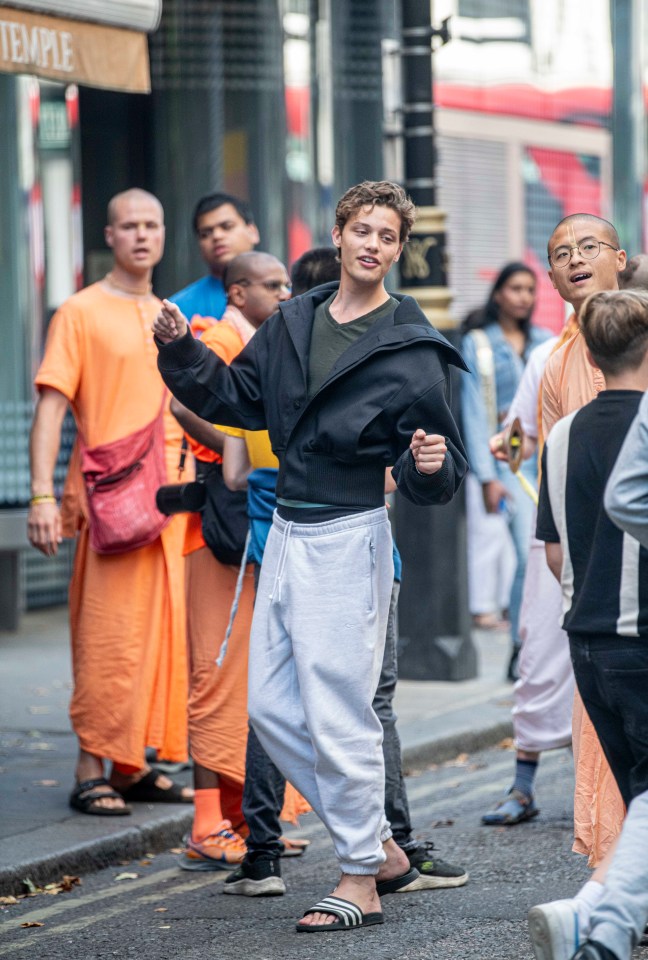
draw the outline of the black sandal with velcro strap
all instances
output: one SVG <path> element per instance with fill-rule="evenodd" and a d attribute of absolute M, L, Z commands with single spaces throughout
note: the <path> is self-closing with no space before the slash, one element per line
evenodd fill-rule
<path fill-rule="evenodd" d="M 132 809 L 126 804 L 120 807 L 106 807 L 99 805 L 97 801 L 108 799 L 117 799 L 123 801 L 123 797 L 115 790 L 111 786 L 105 778 L 101 777 L 78 782 L 75 786 L 69 798 L 69 805 L 74 809 L 85 814 L 103 816 L 123 816 L 132 814 Z M 99 791 L 99 787 L 107 787 L 108 790 Z"/>

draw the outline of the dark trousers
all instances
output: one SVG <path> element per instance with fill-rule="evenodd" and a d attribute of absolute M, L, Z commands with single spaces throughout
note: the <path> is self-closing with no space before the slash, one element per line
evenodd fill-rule
<path fill-rule="evenodd" d="M 617 635 L 595 635 L 569 634 L 570 649 L 576 682 L 586 710 L 592 722 L 625 804 L 629 805 L 632 799 L 648 790 L 648 638 L 630 638 Z"/>
<path fill-rule="evenodd" d="M 372 706 L 384 729 L 383 750 L 385 765 L 385 815 L 390 822 L 395 841 L 405 849 L 416 845 L 413 837 L 406 791 L 401 766 L 401 745 L 396 726 L 396 717 L 393 710 L 393 701 L 397 678 L 397 644 L 396 613 L 400 584 L 395 582 L 392 590 L 383 663 L 377 691 Z M 249 727 L 246 760 L 246 775 L 243 796 L 243 811 L 250 833 L 246 841 L 250 860 L 279 857 L 283 848 L 280 841 L 281 831 L 279 817 L 283 804 L 285 788 L 285 779 L 264 751 L 252 727 Z"/>

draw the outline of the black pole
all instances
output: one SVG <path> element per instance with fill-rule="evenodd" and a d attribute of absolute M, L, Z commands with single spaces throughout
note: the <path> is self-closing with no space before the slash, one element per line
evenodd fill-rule
<path fill-rule="evenodd" d="M 432 508 L 416 507 L 397 493 L 394 510 L 397 543 L 403 558 L 403 576 L 399 606 L 399 675 L 409 679 L 461 680 L 477 676 L 477 655 L 471 640 L 467 596 L 467 577 L 464 500 L 460 495 L 449 505 Z M 447 21 L 439 31 L 432 29 L 430 3 L 419 0 L 401 0 L 402 18 L 403 120 L 405 164 L 405 187 L 420 211 L 410 240 L 404 249 L 401 271 L 402 290 L 416 298 L 427 318 L 456 344 L 458 338 L 449 312 L 450 292 L 447 287 L 445 244 L 445 214 L 436 204 L 436 153 L 433 118 L 432 39 L 436 35 L 448 40 Z M 458 418 L 458 378 L 453 377 L 453 411 Z"/>

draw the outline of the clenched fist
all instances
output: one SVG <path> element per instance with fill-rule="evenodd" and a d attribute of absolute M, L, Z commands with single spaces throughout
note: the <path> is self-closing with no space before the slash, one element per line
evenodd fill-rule
<path fill-rule="evenodd" d="M 432 475 L 439 471 L 443 464 L 447 450 L 444 437 L 436 434 L 426 434 L 423 429 L 417 429 L 413 435 L 410 447 L 418 472 L 422 474 Z"/>

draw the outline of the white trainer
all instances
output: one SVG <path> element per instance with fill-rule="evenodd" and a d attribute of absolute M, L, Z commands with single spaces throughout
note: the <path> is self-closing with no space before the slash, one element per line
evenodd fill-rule
<path fill-rule="evenodd" d="M 528 917 L 529 932 L 536 960 L 570 960 L 578 949 L 582 941 L 579 929 L 579 917 L 574 899 L 562 899 L 533 907 L 529 912 Z"/>

